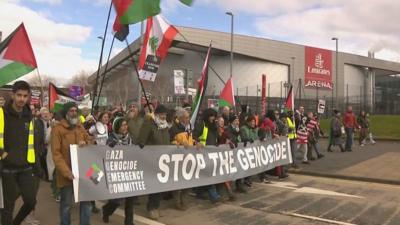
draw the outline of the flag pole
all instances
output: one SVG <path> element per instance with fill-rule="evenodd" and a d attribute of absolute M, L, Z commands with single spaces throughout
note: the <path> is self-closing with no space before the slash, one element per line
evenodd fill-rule
<path fill-rule="evenodd" d="M 149 101 L 145 91 L 143 83 L 139 76 L 139 72 L 138 71 L 137 66 L 134 61 L 133 59 L 132 61 L 133 65 L 134 69 L 135 69 L 139 84 L 140 84 L 141 89 L 146 101 L 147 106 L 148 104 L 149 112 L 152 113 L 152 109 L 151 109 Z M 133 54 L 133 53 L 131 49 L 130 48 L 127 38 L 125 38 L 125 42 L 127 46 L 128 52 L 129 50 L 129 54 L 132 58 Z"/>
<path fill-rule="evenodd" d="M 43 104 L 41 104 L 43 107 L 44 99 L 44 90 L 42 80 L 40 74 L 39 69 L 37 66 L 36 70 L 39 80 L 41 88 L 41 103 Z"/>
<path fill-rule="evenodd" d="M 115 39 L 115 36 L 113 36 L 113 37 L 110 48 L 107 60 L 104 71 L 102 74 L 102 79 L 100 84 L 100 88 L 98 94 L 98 98 L 96 99 L 96 103 L 94 105 L 95 108 L 98 108 L 99 100 L 99 96 L 100 98 L 103 87 L 105 79 L 105 75 L 106 76 L 109 63 L 113 47 Z"/>
<path fill-rule="evenodd" d="M 111 0 L 110 3 L 106 25 L 104 32 L 104 34 L 102 38 L 102 42 L 101 51 L 99 59 L 98 68 L 96 76 L 95 86 L 93 92 L 92 110 L 91 111 L 93 116 L 95 110 L 94 107 L 94 101 L 97 96 L 97 91 L 101 67 L 103 54 L 105 42 L 107 35 L 108 26 L 110 18 L 112 6 L 113 4 Z"/>
<path fill-rule="evenodd" d="M 223 84 L 224 86 L 226 83 L 221 77 L 210 64 L 209 66 L 210 68 Z M 190 45 L 192 49 L 195 49 L 195 46 L 181 33 L 178 29 L 178 32 L 183 39 Z M 205 57 L 199 53 L 197 52 L 198 55 L 204 60 L 205 60 Z"/>

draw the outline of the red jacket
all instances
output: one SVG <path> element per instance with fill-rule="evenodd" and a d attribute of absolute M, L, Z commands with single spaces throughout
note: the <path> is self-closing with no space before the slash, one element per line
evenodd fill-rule
<path fill-rule="evenodd" d="M 344 113 L 343 119 L 343 123 L 346 128 L 358 128 L 357 120 L 356 119 L 355 115 L 352 111 L 350 112 L 349 113 L 348 111 Z"/>

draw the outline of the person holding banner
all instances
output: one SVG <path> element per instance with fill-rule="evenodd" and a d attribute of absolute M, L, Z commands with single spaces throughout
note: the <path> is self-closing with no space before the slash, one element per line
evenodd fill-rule
<path fill-rule="evenodd" d="M 288 136 L 290 143 L 291 152 L 293 160 L 292 167 L 296 169 L 300 168 L 299 167 L 296 162 L 297 143 L 296 142 L 297 137 L 296 130 L 296 126 L 295 121 L 293 115 L 293 111 L 289 110 L 291 111 L 288 111 L 286 117 L 288 129 Z"/>
<path fill-rule="evenodd" d="M 80 122 L 78 114 L 78 107 L 75 102 L 69 102 L 64 104 L 62 111 L 63 117 L 59 124 L 56 125 L 52 131 L 51 136 L 51 145 L 53 157 L 57 173 L 57 185 L 60 189 L 60 225 L 71 225 L 71 218 L 70 211 L 72 206 L 73 192 L 73 187 L 72 182 L 74 178 L 71 168 L 70 149 L 70 145 L 77 145 L 82 146 L 91 142 L 90 137 Z M 90 225 L 91 207 L 90 202 L 80 202 L 80 225 Z"/>
<path fill-rule="evenodd" d="M 170 145 L 170 136 L 168 128 L 168 123 L 166 120 L 167 112 L 168 112 L 167 108 L 163 105 L 158 105 L 155 111 L 154 116 L 154 120 L 152 116 L 147 116 L 144 121 L 139 136 L 138 142 L 140 147 L 144 147 L 146 145 Z M 159 218 L 159 210 L 161 198 L 161 193 L 149 194 L 147 208 L 150 218 L 156 220 Z"/>
<path fill-rule="evenodd" d="M 182 108 L 177 108 L 176 114 L 177 120 L 173 124 L 169 131 L 172 144 L 179 146 L 183 146 L 186 148 L 194 145 L 194 140 L 192 135 L 192 131 L 190 123 L 190 115 L 188 111 Z M 176 209 L 184 211 L 187 210 L 186 197 L 187 199 L 188 189 L 183 190 L 178 190 L 173 192 L 174 199 L 175 201 L 175 205 Z"/>
<path fill-rule="evenodd" d="M 194 130 L 194 137 L 196 141 L 198 147 L 203 147 L 209 145 L 218 146 L 218 134 L 216 121 L 217 113 L 213 108 L 209 108 L 205 110 L 204 109 L 202 121 L 197 123 Z M 207 190 L 209 197 L 210 201 L 214 204 L 220 203 L 221 198 L 216 189 L 216 185 L 207 185 L 209 186 L 195 188 L 196 196 L 202 199 L 203 197 L 203 193 Z"/>
<path fill-rule="evenodd" d="M 247 144 L 248 143 L 252 143 L 257 140 L 259 139 L 258 133 L 258 129 L 256 126 L 256 119 L 253 115 L 249 115 L 246 119 L 246 124 L 241 127 L 240 129 L 240 133 L 241 139 L 245 147 Z M 244 178 L 244 184 L 248 186 L 248 187 L 252 187 L 252 184 L 251 177 L 248 177 Z"/>
<path fill-rule="evenodd" d="M 103 216 L 102 214 L 102 219 L 104 223 L 109 223 L 109 218 L 121 204 L 125 199 L 125 214 L 124 225 L 133 225 L 133 221 L 134 201 L 136 197 L 129 197 L 122 199 L 113 199 L 108 201 L 102 208 Z M 117 145 L 133 145 L 133 141 L 129 134 L 128 129 L 128 125 L 126 119 L 120 117 L 116 117 L 113 122 L 113 133 L 111 133 L 107 141 L 107 145 L 113 148 Z"/>

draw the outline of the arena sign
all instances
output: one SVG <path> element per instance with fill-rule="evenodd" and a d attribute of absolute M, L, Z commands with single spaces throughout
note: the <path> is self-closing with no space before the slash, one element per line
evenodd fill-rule
<path fill-rule="evenodd" d="M 305 87 L 310 88 L 333 89 L 332 76 L 332 51 L 328 50 L 316 48 L 305 46 Z"/>
<path fill-rule="evenodd" d="M 283 137 L 278 139 L 270 140 L 266 142 L 256 142 L 245 146 L 241 144 L 237 149 L 231 149 L 226 145 L 218 147 L 210 146 L 199 149 L 194 147 L 186 148 L 174 146 L 146 146 L 142 149 L 137 146 L 117 146 L 113 148 L 106 146 L 87 146 L 80 148 L 75 145 L 71 145 L 71 155 L 72 169 L 74 177 L 74 190 L 75 202 L 84 201 L 113 199 L 176 190 L 231 181 L 260 173 L 278 166 L 291 163 L 292 159 L 289 140 Z"/>

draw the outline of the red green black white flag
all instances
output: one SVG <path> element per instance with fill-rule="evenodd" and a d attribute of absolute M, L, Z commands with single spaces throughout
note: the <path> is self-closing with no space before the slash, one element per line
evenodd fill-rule
<path fill-rule="evenodd" d="M 48 93 L 49 103 L 49 110 L 51 110 L 54 112 L 56 112 L 62 109 L 64 104 L 68 102 L 75 102 L 79 103 L 76 99 L 65 93 L 60 89 L 56 87 L 53 83 L 49 83 Z"/>
<path fill-rule="evenodd" d="M 155 16 L 161 12 L 160 5 L 160 0 L 112 0 L 112 1 L 117 12 L 117 15 L 120 19 L 120 23 L 125 25 L 130 24 L 134 24 L 143 21 L 149 17 Z"/>
<path fill-rule="evenodd" d="M 211 55 L 210 56 L 211 50 L 211 44 L 210 44 L 202 70 L 201 78 L 198 81 L 198 87 L 197 92 L 195 98 L 193 102 L 192 111 L 192 115 L 190 121 L 192 127 L 194 128 L 200 108 L 201 105 L 203 101 L 207 86 L 208 82 L 208 77 L 209 63 Z"/>
<path fill-rule="evenodd" d="M 28 73 L 37 68 L 37 65 L 33 50 L 27 33 L 23 23 L 17 27 L 4 41 L 0 43 L 0 87 Z"/>
<path fill-rule="evenodd" d="M 231 77 L 227 82 L 225 86 L 220 95 L 218 105 L 220 107 L 227 106 L 231 107 L 235 107 L 235 99 L 234 97 L 233 82 Z"/>

